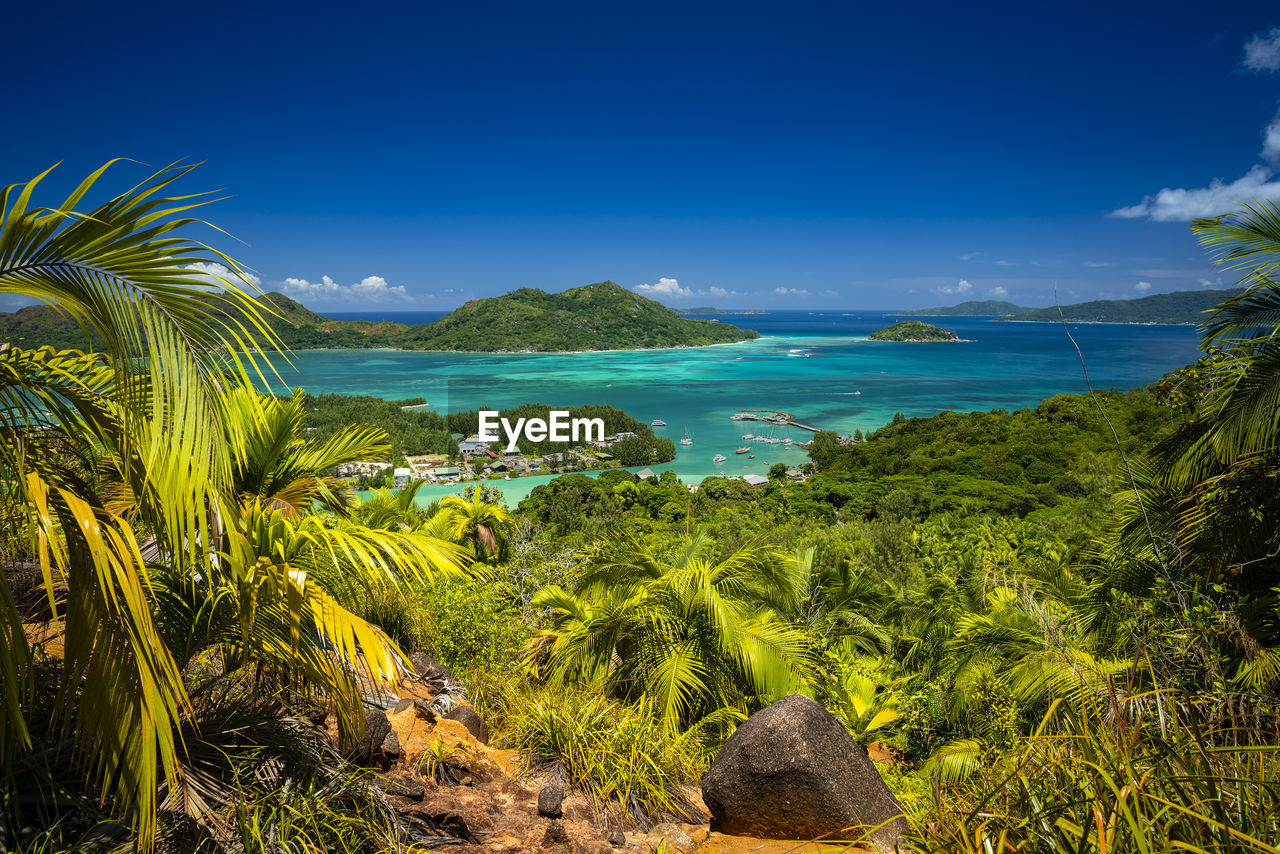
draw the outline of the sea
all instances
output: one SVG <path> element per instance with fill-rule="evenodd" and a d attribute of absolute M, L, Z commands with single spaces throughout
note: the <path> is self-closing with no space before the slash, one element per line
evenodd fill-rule
<path fill-rule="evenodd" d="M 609 404 L 645 421 L 666 421 L 654 431 L 677 441 L 677 458 L 653 470 L 674 470 L 687 483 L 714 475 L 765 474 L 775 462 L 798 467 L 808 459 L 803 449 L 742 438 L 746 433 L 806 442 L 813 435 L 804 429 L 730 420 L 740 410 L 788 411 L 799 423 L 844 434 L 873 431 L 899 414 L 926 417 L 943 411 L 1010 410 L 1031 406 L 1054 394 L 1086 391 L 1086 373 L 1094 388 L 1126 390 L 1146 384 L 1198 358 L 1197 335 L 1192 326 L 1030 323 L 971 317 L 919 318 L 957 332 L 963 343 L 901 343 L 868 341 L 869 334 L 902 318 L 883 311 L 794 311 L 699 316 L 756 330 L 763 337 L 749 342 L 682 349 L 558 354 L 480 354 L 363 350 L 296 351 L 276 367 L 287 385 L 318 393 L 364 394 L 390 399 L 422 397 L 440 412 L 541 403 L 563 408 L 585 404 Z M 443 312 L 363 312 L 331 315 L 339 318 L 429 323 Z M 523 477 L 497 483 L 512 507 L 548 477 Z M 459 491 L 457 486 L 427 486 L 418 497 L 425 503 Z"/>

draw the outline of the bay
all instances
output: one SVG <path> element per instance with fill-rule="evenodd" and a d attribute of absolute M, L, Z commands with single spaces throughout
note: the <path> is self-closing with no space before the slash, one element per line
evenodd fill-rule
<path fill-rule="evenodd" d="M 1061 324 L 1004 322 L 989 318 L 922 318 L 958 333 L 965 343 L 922 344 L 868 341 L 868 333 L 901 319 L 885 312 L 777 311 L 750 315 L 712 314 L 705 317 L 757 330 L 763 337 L 754 341 L 698 348 L 558 354 L 465 354 L 383 350 L 294 352 L 278 369 L 288 385 L 317 393 L 366 394 L 393 400 L 420 395 L 441 412 L 483 408 L 496 409 L 534 402 L 560 407 L 597 403 L 613 405 L 644 421 L 663 419 L 669 426 L 654 430 L 677 441 L 688 434 L 694 444 L 681 447 L 669 467 L 687 482 L 713 475 L 765 474 L 774 462 L 796 467 L 808 460 L 804 450 L 743 439 L 745 432 L 806 441 L 813 435 L 798 428 L 771 428 L 759 423 L 730 421 L 729 416 L 742 409 L 789 411 L 801 423 L 844 434 L 877 429 L 900 412 L 907 416 L 929 416 L 945 410 L 1019 409 L 1058 393 L 1080 393 L 1087 389 L 1079 357 Z M 1082 350 L 1095 389 L 1128 389 L 1149 383 L 1166 372 L 1199 358 L 1195 328 L 1187 326 L 1072 324 L 1068 327 Z M 512 506 L 545 478 L 521 478 L 497 483 Z M 427 322 L 439 314 L 370 312 L 343 315 L 347 318 Z M 426 487 L 420 499 L 432 500 L 457 491 L 457 487 Z M 734 452 L 748 446 L 755 459 Z"/>

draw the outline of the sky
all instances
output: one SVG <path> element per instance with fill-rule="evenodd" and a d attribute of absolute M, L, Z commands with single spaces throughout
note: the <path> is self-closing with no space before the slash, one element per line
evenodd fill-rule
<path fill-rule="evenodd" d="M 112 157 L 132 158 L 107 173 L 116 191 L 173 161 L 201 162 L 181 188 L 225 193 L 203 216 L 236 239 L 208 229 L 198 235 L 249 267 L 264 290 L 280 290 L 319 310 L 442 310 L 524 286 L 553 291 L 607 279 L 673 306 L 875 309 L 949 305 L 965 299 L 1006 299 L 1026 306 L 1062 303 L 1234 285 L 1236 276 L 1218 271 L 1187 228 L 1192 217 L 1228 211 L 1245 197 L 1280 198 L 1280 10 L 1274 3 L 880 4 L 845 2 L 472 3 L 9 4 L 3 11 L 4 132 L 0 133 L 0 184 L 25 181 L 59 161 L 41 201 L 52 204 L 83 175 Z"/>

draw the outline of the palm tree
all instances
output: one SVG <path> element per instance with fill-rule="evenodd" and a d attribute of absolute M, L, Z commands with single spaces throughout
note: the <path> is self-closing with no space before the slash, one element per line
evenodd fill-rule
<path fill-rule="evenodd" d="M 451 537 L 455 542 L 466 543 L 470 545 L 477 559 L 481 561 L 503 563 L 509 558 L 509 543 L 505 532 L 511 521 L 511 516 L 501 504 L 486 501 L 480 489 L 472 491 L 468 497 L 448 496 L 440 501 L 440 512 L 444 514 Z"/>
<path fill-rule="evenodd" d="M 347 513 L 353 498 L 339 479 L 322 474 L 341 464 L 374 458 L 384 458 L 392 451 L 389 439 L 381 428 L 354 425 L 341 429 L 322 442 L 305 438 L 303 432 L 304 411 L 302 390 L 297 390 L 287 399 L 264 395 L 246 387 L 238 387 L 227 392 L 228 416 L 226 441 L 233 454 L 232 489 L 242 500 L 257 499 L 295 519 L 306 513 L 317 503 L 334 512 Z"/>
<path fill-rule="evenodd" d="M 277 345 L 258 307 L 243 287 L 241 267 L 187 235 L 198 222 L 185 213 L 210 201 L 207 195 L 165 196 L 164 191 L 192 167 L 163 168 L 128 190 L 87 211 L 79 206 L 111 163 L 90 175 L 56 207 L 33 206 L 33 195 L 49 172 L 0 190 L 0 292 L 36 299 L 75 321 L 101 356 L 0 344 L 0 501 L 5 575 L 0 580 L 0 758 L 11 781 L 15 762 L 32 748 L 32 656 L 9 585 L 10 570 L 19 560 L 35 563 L 65 633 L 64 679 L 55 704 L 61 732 L 76 746 L 84 773 L 134 816 L 142 848 L 153 838 L 157 781 L 175 774 L 175 725 L 188 706 L 179 672 L 159 637 L 148 600 L 149 572 L 131 522 L 112 511 L 96 488 L 95 463 L 106 460 L 112 478 L 129 489 L 141 522 L 170 560 L 191 563 L 185 544 L 207 540 L 206 497 L 230 484 L 231 461 L 223 446 L 224 401 L 219 391 L 228 376 L 244 382 L 259 371 L 248 353 Z M 196 265 L 223 264 L 223 292 L 211 294 Z"/>
<path fill-rule="evenodd" d="M 563 681 L 579 680 L 595 683 L 628 700 L 646 698 L 669 726 L 686 726 L 728 707 L 751 711 L 796 690 L 804 690 L 814 666 L 811 635 L 778 615 L 795 613 L 799 600 L 798 578 L 785 555 L 770 549 L 741 549 L 719 562 L 707 557 L 715 545 L 699 534 L 671 561 L 662 560 L 631 539 L 600 547 L 571 591 L 553 585 L 540 590 L 533 605 L 552 610 L 551 623 L 530 645 L 529 658 L 546 676 Z"/>

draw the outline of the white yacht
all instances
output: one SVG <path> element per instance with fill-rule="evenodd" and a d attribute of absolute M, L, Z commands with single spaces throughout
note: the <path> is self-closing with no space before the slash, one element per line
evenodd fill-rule
<path fill-rule="evenodd" d="M 723 462 L 728 458 L 721 454 L 716 454 L 713 458 L 713 462 L 717 464 Z"/>
<path fill-rule="evenodd" d="M 667 422 L 660 419 L 654 419 L 651 423 L 651 427 L 663 427 L 667 426 Z"/>

